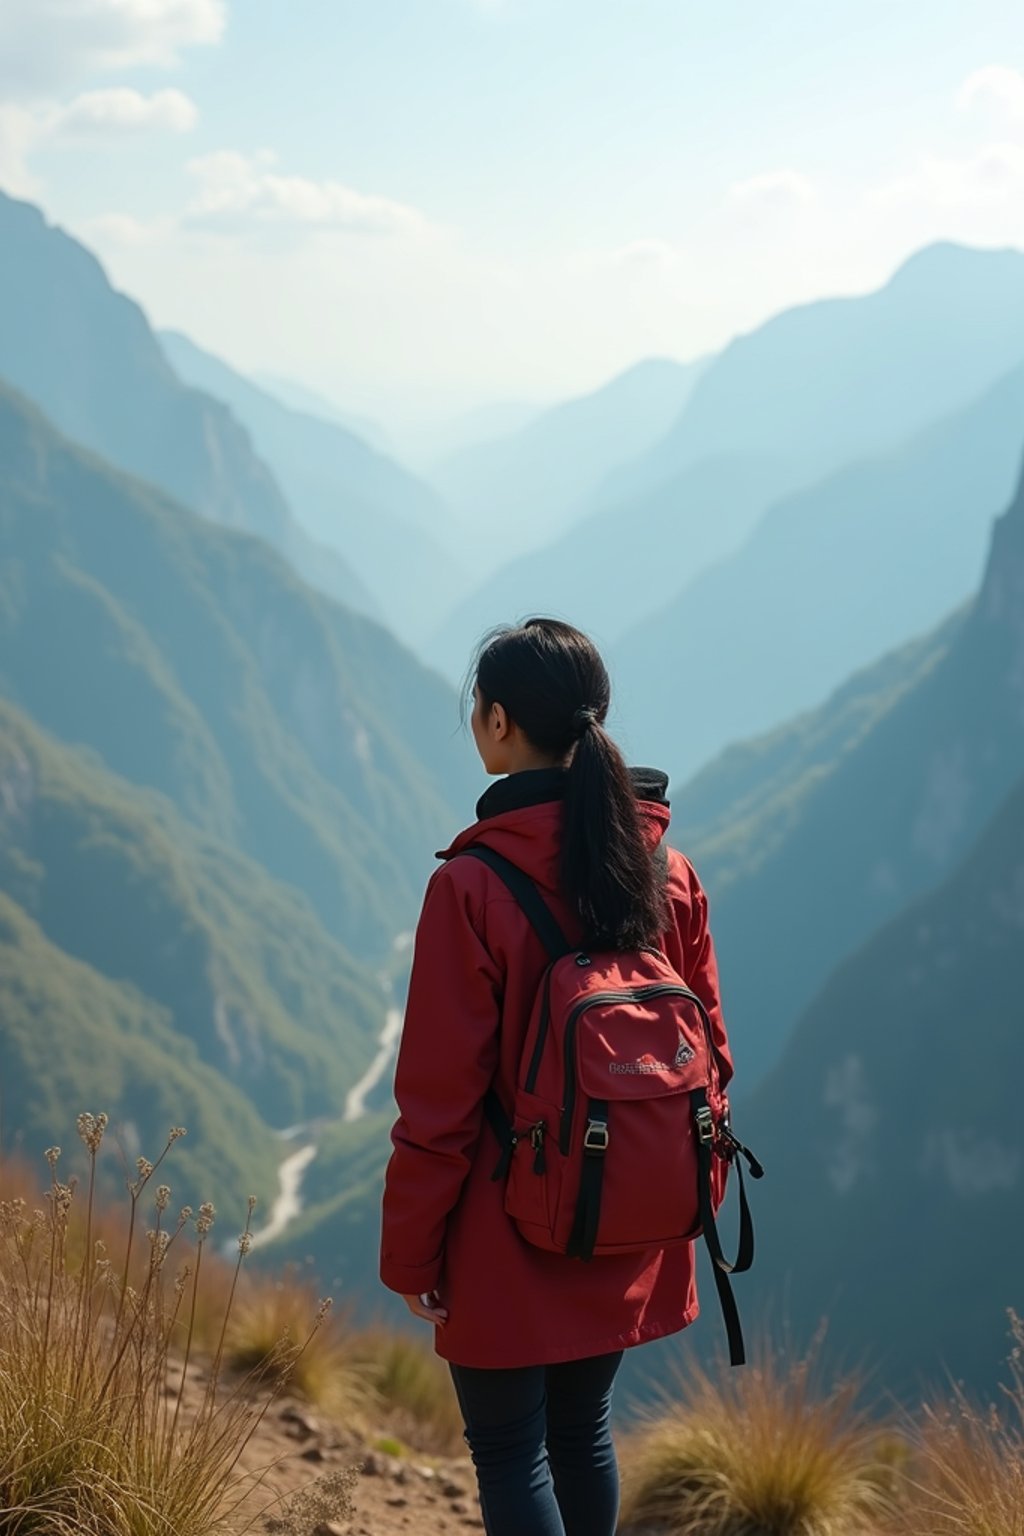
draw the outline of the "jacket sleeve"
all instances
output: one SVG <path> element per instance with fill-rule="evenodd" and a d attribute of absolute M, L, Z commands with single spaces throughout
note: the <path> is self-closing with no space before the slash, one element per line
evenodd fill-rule
<path fill-rule="evenodd" d="M 457 1203 L 482 1128 L 483 1100 L 498 1063 L 502 975 L 480 936 L 482 904 L 462 871 L 457 878 L 447 866 L 436 872 L 429 884 L 417 930 L 404 1026 L 396 1070 L 395 1093 L 400 1115 L 392 1131 L 393 1150 L 385 1178 L 380 1273 L 384 1286 L 405 1295 L 435 1289 L 442 1271 L 447 1217 Z"/>
<path fill-rule="evenodd" d="M 713 1041 L 720 1064 L 722 1087 L 726 1086 L 732 1077 L 734 1068 L 722 1011 L 717 961 L 709 923 L 707 897 L 691 864 L 682 854 L 673 854 L 670 866 L 670 895 L 678 936 L 682 949 L 684 979 L 705 1005 L 711 1020 Z"/>

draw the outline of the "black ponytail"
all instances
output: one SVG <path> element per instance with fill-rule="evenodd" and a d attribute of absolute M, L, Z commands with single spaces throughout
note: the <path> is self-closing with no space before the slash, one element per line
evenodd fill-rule
<path fill-rule="evenodd" d="M 483 641 L 473 673 L 486 707 L 498 701 L 535 749 L 567 760 L 562 878 L 565 892 L 580 913 L 588 948 L 622 950 L 656 942 L 666 923 L 664 888 L 644 839 L 633 783 L 620 751 L 603 727 L 611 698 L 608 673 L 592 640 L 575 628 L 559 620 L 535 618 L 518 627 L 494 632 Z"/>

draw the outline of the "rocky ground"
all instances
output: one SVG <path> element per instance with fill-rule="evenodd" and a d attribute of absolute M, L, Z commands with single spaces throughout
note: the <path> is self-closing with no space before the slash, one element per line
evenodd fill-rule
<path fill-rule="evenodd" d="M 260 1536 L 431 1536 L 450 1536 L 484 1529 L 476 1495 L 475 1475 L 468 1456 L 438 1457 L 409 1446 L 396 1456 L 392 1425 L 360 1434 L 293 1398 L 272 1400 L 240 1458 L 237 1471 L 260 1477 L 259 1485 L 247 1499 L 237 1524 Z M 189 1369 L 182 1406 L 186 1419 L 199 1408 L 207 1380 L 203 1368 Z M 177 1392 L 177 1368 L 169 1376 L 168 1393 Z"/>

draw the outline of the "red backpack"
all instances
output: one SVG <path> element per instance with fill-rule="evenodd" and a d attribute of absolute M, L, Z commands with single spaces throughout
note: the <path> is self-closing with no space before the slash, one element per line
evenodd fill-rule
<path fill-rule="evenodd" d="M 704 1237 L 710 1255 L 734 1365 L 744 1362 L 743 1340 L 729 1275 L 750 1269 L 754 1253 L 753 1228 L 738 1154 L 746 1159 L 752 1177 L 761 1178 L 764 1168 L 733 1135 L 707 1008 L 661 952 L 654 948 L 589 954 L 570 946 L 534 883 L 523 871 L 489 848 L 476 845 L 463 851 L 490 866 L 516 899 L 550 956 L 537 992 L 518 1069 L 515 1100 L 510 1116 L 492 1089 L 485 1101 L 486 1116 L 503 1149 L 492 1178 L 506 1178 L 505 1208 L 524 1237 L 537 1246 L 586 1261 L 601 1255 L 672 1246 Z M 733 1163 L 739 1173 L 740 1235 L 737 1258 L 731 1265 L 724 1256 L 714 1222 Z"/>

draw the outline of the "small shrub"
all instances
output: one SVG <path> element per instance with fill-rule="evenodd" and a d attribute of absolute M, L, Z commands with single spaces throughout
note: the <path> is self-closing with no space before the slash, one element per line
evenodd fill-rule
<path fill-rule="evenodd" d="M 676 1397 L 645 1418 L 623 1447 L 623 1525 L 660 1524 L 677 1536 L 858 1536 L 877 1529 L 877 1522 L 893 1508 L 893 1436 L 881 1443 L 880 1434 L 856 1412 L 857 1385 L 848 1381 L 827 1394 L 816 1389 L 811 1360 L 805 1359 L 785 1368 L 767 1349 L 753 1365 L 714 1376 L 692 1366 L 678 1384 Z"/>

